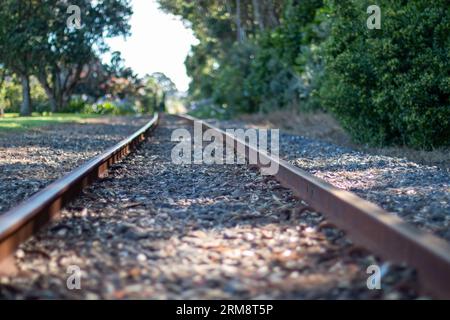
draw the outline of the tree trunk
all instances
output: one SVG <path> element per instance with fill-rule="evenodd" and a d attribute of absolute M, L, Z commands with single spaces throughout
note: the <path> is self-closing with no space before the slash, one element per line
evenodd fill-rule
<path fill-rule="evenodd" d="M 264 31 L 264 21 L 261 13 L 261 9 L 260 5 L 259 0 L 252 0 L 254 13 L 254 17 L 257 23 L 260 30 L 260 31 Z"/>
<path fill-rule="evenodd" d="M 6 73 L 4 69 L 1 71 L 3 71 L 0 81 L 0 87 L 2 87 L 4 82 L 5 76 Z M 5 108 L 3 105 L 0 105 L 0 118 L 4 116 L 4 112 Z M 7 100 L 7 97 L 5 97 L 5 100 Z"/>
<path fill-rule="evenodd" d="M 58 91 L 53 95 L 49 96 L 50 103 L 51 107 L 51 111 L 52 113 L 63 112 L 67 106 L 70 98 L 63 92 L 59 91 Z"/>
<path fill-rule="evenodd" d="M 279 25 L 279 21 L 277 17 L 276 16 L 275 10 L 273 2 L 273 0 L 269 0 L 268 3 L 268 7 L 269 19 L 271 27 L 273 28 Z"/>
<path fill-rule="evenodd" d="M 52 113 L 56 113 L 64 110 L 68 103 L 69 99 L 68 95 L 64 92 L 63 92 L 60 84 L 58 80 L 56 80 L 54 84 L 54 89 L 53 89 L 47 84 L 46 86 L 41 80 L 41 85 L 42 83 L 50 104 L 51 110 Z"/>
<path fill-rule="evenodd" d="M 61 92 L 57 92 L 55 95 L 51 94 L 47 94 L 50 104 L 52 113 L 63 112 L 67 106 L 70 98 L 65 94 Z"/>
<path fill-rule="evenodd" d="M 241 13 L 241 2 L 240 0 L 236 0 L 236 19 L 237 35 L 237 39 L 238 43 L 242 43 L 245 39 L 245 32 L 242 26 Z"/>
<path fill-rule="evenodd" d="M 52 113 L 54 113 L 58 111 L 58 105 L 56 100 L 54 96 L 52 95 L 48 95 L 47 93 L 48 100 L 49 98 L 50 105 L 50 109 Z"/>
<path fill-rule="evenodd" d="M 70 93 L 66 93 L 62 92 L 61 95 L 61 103 L 60 103 L 58 111 L 63 112 L 65 111 L 69 103 L 70 97 Z"/>
<path fill-rule="evenodd" d="M 55 100 L 56 101 L 55 108 L 52 112 L 57 112 L 61 110 L 62 102 L 63 99 L 62 94 L 62 87 L 61 83 L 60 74 L 56 72 L 55 72 L 53 76 L 54 83 L 53 84 Z"/>
<path fill-rule="evenodd" d="M 44 73 L 40 73 L 42 74 L 39 74 L 38 79 L 46 94 L 50 104 L 50 108 L 51 112 L 56 112 L 58 108 L 58 107 L 55 95 L 46 78 L 46 76 Z"/>
<path fill-rule="evenodd" d="M 21 77 L 22 91 L 22 104 L 20 110 L 20 115 L 23 116 L 30 116 L 32 112 L 30 86 L 29 76 L 27 75 L 22 75 Z"/>

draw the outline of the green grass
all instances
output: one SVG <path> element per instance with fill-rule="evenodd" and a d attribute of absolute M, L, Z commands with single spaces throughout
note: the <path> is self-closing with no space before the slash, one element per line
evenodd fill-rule
<path fill-rule="evenodd" d="M 79 122 L 85 119 L 98 117 L 98 115 L 74 114 L 52 114 L 46 115 L 34 114 L 30 117 L 21 117 L 17 114 L 8 113 L 3 116 L 5 117 L 0 117 L 0 133 L 5 132 L 26 130 L 31 128 L 38 127 L 46 126 L 55 124 Z"/>

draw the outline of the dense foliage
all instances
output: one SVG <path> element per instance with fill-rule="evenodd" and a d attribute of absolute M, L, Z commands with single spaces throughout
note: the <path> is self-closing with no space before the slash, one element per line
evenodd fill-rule
<path fill-rule="evenodd" d="M 447 0 L 375 1 L 382 11 L 382 30 L 369 30 L 366 23 L 369 16 L 367 9 L 374 1 L 356 0 L 175 0 L 159 0 L 161 7 L 168 12 L 181 16 L 192 28 L 199 41 L 186 60 L 187 71 L 193 79 L 190 88 L 191 99 L 201 102 L 193 104 L 206 107 L 216 114 L 228 115 L 240 112 L 260 112 L 289 107 L 305 110 L 322 109 L 334 113 L 356 141 L 374 145 L 397 144 L 426 148 L 450 144 L 450 7 Z M 214 102 L 212 107 L 203 102 Z"/>
<path fill-rule="evenodd" d="M 200 42 L 195 46 L 186 61 L 188 73 L 193 79 L 190 88 L 190 94 L 193 99 L 212 99 L 225 113 L 266 111 L 272 108 L 281 108 L 300 104 L 304 109 L 312 106 L 312 99 L 308 99 L 316 88 L 316 78 L 323 66 L 318 54 L 318 45 L 326 34 L 326 24 L 322 21 L 324 14 L 319 10 L 323 5 L 323 0 L 308 0 L 304 1 L 294 0 L 277 1 L 267 0 L 228 1 L 216 0 L 202 1 L 158 0 L 162 8 L 174 14 L 182 16 L 191 26 Z"/>
<path fill-rule="evenodd" d="M 86 112 L 120 114 L 135 112 L 148 112 L 163 108 L 166 96 L 174 93 L 176 89 L 170 79 L 159 73 L 140 78 L 129 68 L 125 67 L 119 52 L 112 53 L 111 63 L 104 63 L 102 56 L 110 50 L 104 39 L 111 37 L 128 35 L 130 30 L 129 19 L 132 13 L 130 0 L 97 1 L 83 0 L 64 1 L 56 0 L 39 0 L 27 1 L 3 0 L 0 8 L 0 117 L 4 111 L 18 112 L 22 115 L 29 115 L 33 112 Z M 71 17 L 69 8 L 72 4 L 78 6 L 82 17 L 78 27 L 71 26 L 68 22 Z"/>
<path fill-rule="evenodd" d="M 377 0 L 376 4 L 381 8 L 381 29 L 369 30 L 366 24 L 369 15 L 366 8 L 374 2 L 363 0 L 158 0 L 162 9 L 183 19 L 199 40 L 186 59 L 187 71 L 192 80 L 189 91 L 192 104 L 200 114 L 226 117 L 238 113 L 261 113 L 280 108 L 306 111 L 320 109 L 333 113 L 356 141 L 373 145 L 397 144 L 427 149 L 450 144 L 450 7 L 447 0 Z M 146 112 L 163 108 L 167 97 L 176 96 L 175 85 L 161 73 L 141 78 L 124 66 L 119 54 L 113 53 L 111 63 L 104 63 L 100 56 L 109 50 L 104 40 L 109 36 L 128 35 L 130 28 L 128 21 L 132 13 L 129 0 L 94 1 L 74 0 L 84 13 L 81 30 L 66 27 L 68 1 L 54 0 L 12 1 L 4 0 L 0 8 L 0 115 L 5 110 L 29 114 L 33 111 L 88 112 L 120 114 L 139 111 Z"/>
<path fill-rule="evenodd" d="M 334 0 L 330 1 L 331 9 L 332 32 L 327 42 L 327 77 L 321 93 L 323 105 L 333 111 L 356 140 L 378 145 L 395 143 L 425 148 L 429 148 L 450 143 L 450 8 L 448 0 L 378 1 L 383 11 L 382 29 L 378 30 L 368 30 L 365 26 L 367 15 L 364 11 L 371 2 L 367 1 Z"/>
<path fill-rule="evenodd" d="M 108 48 L 105 43 L 104 38 L 112 36 L 127 35 L 130 27 L 128 21 L 132 12 L 128 0 L 117 0 L 94 2 L 87 0 L 77 0 L 70 3 L 66 1 L 52 0 L 17 1 L 13 0 L 3 0 L 0 9 L 0 63 L 3 67 L 16 75 L 21 80 L 23 101 L 21 111 L 22 116 L 32 113 L 32 106 L 30 92 L 30 78 L 35 77 L 44 89 L 53 112 L 60 111 L 66 107 L 77 84 L 82 80 L 83 76 L 89 74 L 89 65 L 95 59 L 97 54 L 106 52 Z M 80 29 L 72 27 L 67 23 L 69 17 L 67 12 L 70 5 L 77 5 L 83 13 L 82 25 Z"/>

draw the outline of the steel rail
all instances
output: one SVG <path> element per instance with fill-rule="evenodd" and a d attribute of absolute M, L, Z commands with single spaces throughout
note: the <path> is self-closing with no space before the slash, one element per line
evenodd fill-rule
<path fill-rule="evenodd" d="M 0 216 L 0 261 L 9 257 L 19 245 L 33 235 L 45 225 L 52 220 L 58 217 L 62 207 L 70 201 L 86 187 L 99 178 L 114 164 L 132 152 L 159 123 L 159 115 L 156 113 L 150 122 L 130 136 L 74 170 L 68 174 L 52 183 L 20 204 Z"/>
<path fill-rule="evenodd" d="M 178 116 L 192 124 L 196 122 L 202 124 L 203 130 L 211 129 L 221 136 L 223 141 L 237 151 L 242 150 L 244 156 L 248 159 L 249 154 L 258 155 L 258 167 L 265 167 L 277 163 L 279 170 L 274 177 L 284 186 L 290 189 L 299 198 L 306 202 L 312 208 L 323 214 L 337 227 L 344 230 L 355 243 L 364 247 L 384 258 L 399 263 L 404 263 L 417 269 L 421 286 L 425 292 L 437 298 L 450 299 L 450 245 L 444 240 L 416 228 L 372 203 L 362 199 L 354 194 L 337 188 L 326 182 L 298 168 L 283 160 L 273 157 L 226 132 L 210 124 L 187 115 Z"/>

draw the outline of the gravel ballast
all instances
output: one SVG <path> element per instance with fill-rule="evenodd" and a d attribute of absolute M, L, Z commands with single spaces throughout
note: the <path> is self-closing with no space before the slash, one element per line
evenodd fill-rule
<path fill-rule="evenodd" d="M 354 193 L 362 198 L 377 204 L 383 208 L 420 228 L 450 241 L 450 170 L 442 167 L 421 165 L 401 158 L 369 154 L 323 141 L 280 132 L 280 157 L 294 165 L 324 180 L 337 187 Z M 258 126 L 246 126 L 243 122 L 233 121 L 211 122 L 222 128 L 258 128 Z"/>
<path fill-rule="evenodd" d="M 398 216 L 422 229 L 434 233 L 450 242 L 450 171 L 441 168 L 424 166 L 402 159 L 376 155 L 370 155 L 329 144 L 293 136 L 282 136 L 284 155 L 290 162 L 339 188 L 350 191 L 361 197 L 377 204 L 386 210 Z"/>
<path fill-rule="evenodd" d="M 151 118 L 147 117 L 107 117 L 101 118 L 87 119 L 80 123 L 71 123 L 31 129 L 27 131 L 0 135 L 0 214 L 16 205 L 44 187 L 54 180 L 66 174 L 76 167 L 135 132 Z"/>
<path fill-rule="evenodd" d="M 0 297 L 5 298 L 146 299 L 318 299 L 386 299 L 417 298 L 415 273 L 407 268 L 389 265 L 352 244 L 340 230 L 334 228 L 318 213 L 300 210 L 302 203 L 270 177 L 261 176 L 258 170 L 244 165 L 176 165 L 171 160 L 171 151 L 175 143 L 170 141 L 171 131 L 182 126 L 191 129 L 183 122 L 166 116 L 150 138 L 132 155 L 113 167 L 109 175 L 89 188 L 63 212 L 62 219 L 23 245 L 16 254 L 18 275 L 0 277 Z M 372 264 L 378 264 L 383 271 L 382 290 L 368 290 L 366 283 L 368 276 L 365 269 Z M 81 290 L 69 290 L 66 285 L 70 265 L 81 269 Z"/>

